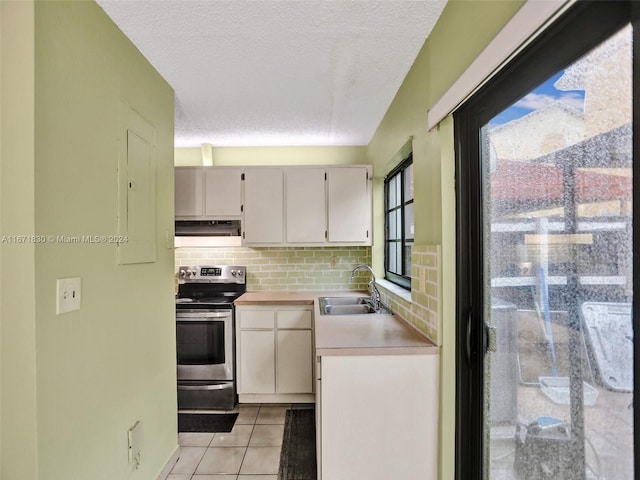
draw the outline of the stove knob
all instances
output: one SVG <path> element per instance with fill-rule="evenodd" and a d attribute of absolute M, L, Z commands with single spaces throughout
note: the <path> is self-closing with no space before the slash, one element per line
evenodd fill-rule
<path fill-rule="evenodd" d="M 243 276 L 244 275 L 244 271 L 240 270 L 238 270 L 237 273 L 239 276 Z"/>
<path fill-rule="evenodd" d="M 233 277 L 234 275 L 234 278 L 237 274 L 236 270 L 231 270 L 231 273 Z"/>
<path fill-rule="evenodd" d="M 179 272 L 179 276 L 181 277 L 185 277 L 186 275 L 186 271 L 184 270 L 180 270 Z"/>

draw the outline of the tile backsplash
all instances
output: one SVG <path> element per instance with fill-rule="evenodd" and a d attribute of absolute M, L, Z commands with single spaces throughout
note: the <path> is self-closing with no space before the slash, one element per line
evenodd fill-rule
<path fill-rule="evenodd" d="M 413 245 L 411 259 L 412 264 L 411 269 L 412 280 L 411 285 L 411 301 L 395 293 L 399 289 L 381 287 L 382 302 L 389 305 L 391 309 L 431 339 L 436 345 L 440 345 L 439 329 L 440 309 L 441 250 L 439 245 Z"/>
<path fill-rule="evenodd" d="M 289 247 L 255 248 L 235 247 L 180 247 L 175 249 L 175 270 L 181 265 L 243 265 L 247 267 L 247 291 L 344 290 L 366 290 L 370 277 L 367 271 L 359 271 L 354 280 L 350 280 L 351 270 L 360 263 L 371 265 L 371 247 Z M 410 298 L 396 293 L 400 288 L 389 288 L 379 285 L 383 303 L 439 345 L 440 290 L 441 266 L 440 245 L 414 245 L 412 249 L 412 285 Z"/>
<path fill-rule="evenodd" d="M 180 247 L 175 249 L 175 258 L 176 272 L 179 265 L 206 265 L 210 264 L 235 265 L 243 265 L 247 267 L 247 291 L 282 290 L 340 290 L 344 289 L 357 290 L 366 289 L 370 276 L 365 272 L 358 272 L 354 280 L 350 280 L 351 270 L 360 263 L 371 264 L 371 247 L 284 247 L 262 248 L 236 247 Z"/>

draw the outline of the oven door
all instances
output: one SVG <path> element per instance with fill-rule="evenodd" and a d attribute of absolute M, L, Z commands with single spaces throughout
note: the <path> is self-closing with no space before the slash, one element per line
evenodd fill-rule
<path fill-rule="evenodd" d="M 233 342 L 233 318 L 231 309 L 221 310 L 192 310 L 186 309 L 176 311 L 177 376 L 178 380 L 233 380 L 233 365 L 234 361 Z"/>

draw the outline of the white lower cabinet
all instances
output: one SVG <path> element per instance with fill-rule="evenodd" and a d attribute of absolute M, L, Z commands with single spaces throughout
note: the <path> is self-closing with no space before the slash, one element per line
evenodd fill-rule
<path fill-rule="evenodd" d="M 317 416 L 318 480 L 387 480 L 391 478 L 437 480 L 438 382 L 438 355 L 321 356 L 318 363 Z"/>
<path fill-rule="evenodd" d="M 313 393 L 312 348 L 312 330 L 281 330 L 279 329 L 276 334 L 276 348 L 277 352 L 276 359 L 276 393 Z"/>
<path fill-rule="evenodd" d="M 263 393 L 270 394 L 275 393 L 275 365 L 274 361 L 275 355 L 274 330 L 241 330 L 238 345 L 242 345 L 242 350 L 239 349 L 240 357 L 237 368 L 239 380 L 238 389 L 239 393 Z"/>
<path fill-rule="evenodd" d="M 236 336 L 238 391 L 240 402 L 309 402 L 314 400 L 312 306 L 236 306 L 237 323 Z"/>

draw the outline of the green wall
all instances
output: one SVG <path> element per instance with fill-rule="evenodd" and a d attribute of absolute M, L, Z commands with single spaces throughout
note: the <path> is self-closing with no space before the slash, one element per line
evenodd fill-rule
<path fill-rule="evenodd" d="M 374 199 L 377 206 L 373 256 L 374 269 L 379 273 L 383 272 L 382 221 L 383 177 L 396 165 L 407 142 L 413 145 L 414 168 L 416 245 L 441 245 L 442 258 L 440 339 L 441 343 L 440 458 L 439 479 L 446 480 L 454 479 L 455 399 L 455 269 L 456 262 L 455 241 L 454 139 L 452 118 L 448 117 L 432 132 L 427 131 L 427 111 L 462 73 L 520 7 L 523 2 L 519 0 L 474 0 L 466 1 L 450 0 L 400 88 L 368 147 L 367 158 L 373 164 L 376 177 Z"/>
<path fill-rule="evenodd" d="M 50 241 L 44 243 L 2 244 L 2 323 L 0 333 L 2 344 L 2 479 L 11 480 L 155 479 L 177 446 L 175 382 L 175 335 L 173 293 L 173 250 L 166 247 L 165 234 L 173 235 L 173 91 L 94 1 L 2 2 L 2 94 L 1 223 L 3 235 L 108 235 L 118 233 L 118 146 L 125 132 L 120 114 L 123 102 L 155 127 L 157 174 L 157 262 L 131 265 L 117 265 L 117 247 L 114 243 L 72 244 Z M 82 309 L 56 316 L 56 278 L 82 277 Z M 138 420 L 142 428 L 140 469 L 128 463 L 127 430 Z M 25 44 L 20 51 L 13 51 L 5 57 L 5 27 Z M 18 113 L 21 125 L 7 123 L 4 116 Z M 6 96 L 9 87 L 23 96 L 16 98 Z M 15 85 L 5 83 L 5 76 L 20 78 Z M 22 23 L 17 25 L 13 17 L 20 10 Z"/>
<path fill-rule="evenodd" d="M 33 244 L 26 243 L 9 246 L 0 242 L 0 379 L 1 391 L 0 454 L 1 478 L 9 480 L 36 480 L 38 471 L 37 458 L 35 313 L 34 295 L 35 285 L 35 250 Z M 30 235 L 34 233 L 34 8 L 33 2 L 2 2 L 0 4 L 0 223 L 0 235 L 15 233 Z"/>

